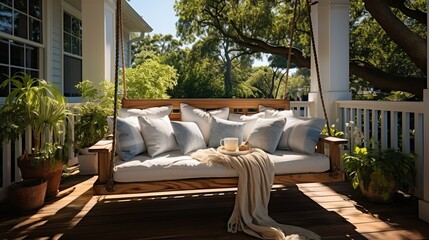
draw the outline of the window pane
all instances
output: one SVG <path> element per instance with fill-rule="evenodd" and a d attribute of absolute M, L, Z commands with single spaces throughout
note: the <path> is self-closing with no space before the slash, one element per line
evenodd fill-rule
<path fill-rule="evenodd" d="M 0 32 L 3 32 L 8 34 L 12 34 L 12 20 L 13 18 L 12 9 L 7 7 L 3 5 L 0 5 L 0 19 L 1 17 L 0 26 Z"/>
<path fill-rule="evenodd" d="M 27 8 L 27 0 L 15 0 L 15 4 L 14 5 L 15 9 L 16 9 L 23 12 L 24 13 L 28 13 Z"/>
<path fill-rule="evenodd" d="M 15 23 L 14 28 L 14 35 L 17 36 L 27 39 L 27 16 L 16 11 L 15 10 L 14 23 Z"/>
<path fill-rule="evenodd" d="M 81 55 L 80 52 L 80 40 L 77 38 L 76 37 L 72 37 L 72 54 L 80 56 Z"/>
<path fill-rule="evenodd" d="M 75 18 L 72 18 L 72 32 L 73 36 L 80 37 L 81 28 L 80 25 L 81 25 L 79 20 Z"/>
<path fill-rule="evenodd" d="M 29 13 L 30 15 L 39 19 L 43 18 L 42 17 L 41 0 L 29 0 Z"/>
<path fill-rule="evenodd" d="M 12 0 L 0 0 L 0 3 L 6 4 L 7 5 L 12 6 Z"/>
<path fill-rule="evenodd" d="M 71 35 L 67 34 L 69 33 L 64 33 L 64 51 L 69 53 L 73 52 L 71 50 L 71 45 L 72 45 L 71 43 L 72 39 L 71 41 Z"/>
<path fill-rule="evenodd" d="M 24 73 L 25 71 L 25 69 L 21 68 L 17 68 L 11 67 L 10 71 L 11 69 L 10 75 L 13 76 L 18 73 Z"/>
<path fill-rule="evenodd" d="M 29 68 L 34 69 L 38 69 L 38 49 L 36 48 L 31 47 L 27 47 L 26 50 L 26 67 Z"/>
<path fill-rule="evenodd" d="M 0 39 L 0 63 L 5 64 L 9 64 L 9 52 L 8 48 L 9 44 L 9 41 L 5 39 Z"/>
<path fill-rule="evenodd" d="M 33 78 L 39 78 L 39 71 L 27 70 L 26 74 L 27 73 L 28 74 Z"/>
<path fill-rule="evenodd" d="M 22 44 L 12 43 L 11 43 L 10 47 L 11 53 L 11 57 L 10 62 L 11 60 L 11 65 L 24 67 L 24 47 Z"/>
<path fill-rule="evenodd" d="M 82 61 L 83 60 L 68 56 L 64 56 L 64 96 L 79 96 L 79 90 L 75 88 L 75 85 L 81 82 L 82 80 Z"/>
<path fill-rule="evenodd" d="M 41 43 L 42 29 L 41 22 L 37 20 L 30 18 L 30 23 L 29 27 L 30 37 L 29 35 L 30 39 L 29 40 L 36 42 Z"/>
<path fill-rule="evenodd" d="M 9 68 L 5 66 L 0 66 L 0 84 L 3 83 L 4 80 L 8 78 L 5 76 L 9 76 Z M 8 95 L 9 91 L 9 89 L 7 88 L 3 88 L 5 89 L 0 89 L 0 97 L 6 97 Z"/>
<path fill-rule="evenodd" d="M 71 33 L 71 16 L 69 14 L 65 13 L 64 12 L 63 19 L 64 23 L 63 24 L 64 32 Z"/>

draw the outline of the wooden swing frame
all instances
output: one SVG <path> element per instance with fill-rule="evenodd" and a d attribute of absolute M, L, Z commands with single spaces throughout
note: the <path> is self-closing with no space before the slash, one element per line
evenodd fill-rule
<path fill-rule="evenodd" d="M 290 104 L 289 100 L 283 99 L 127 99 L 126 94 L 124 66 L 121 1 L 117 0 L 116 15 L 116 47 L 115 82 L 115 99 L 113 129 L 113 140 L 109 141 L 102 141 L 91 147 L 89 151 L 98 153 L 98 179 L 94 186 L 94 190 L 95 194 L 122 194 L 156 192 L 215 188 L 228 188 L 237 186 L 238 178 L 210 178 L 164 181 L 141 182 L 131 183 L 116 183 L 113 179 L 115 151 L 117 103 L 119 59 L 119 47 L 121 48 L 122 60 L 122 74 L 124 85 L 122 104 L 122 108 L 136 108 L 140 109 L 170 105 L 173 105 L 173 110 L 169 117 L 172 120 L 180 121 L 180 103 L 185 103 L 198 108 L 209 110 L 224 107 L 228 107 L 231 112 L 236 112 L 244 114 L 255 113 L 260 105 L 278 109 L 290 109 Z M 274 180 L 274 184 L 291 184 L 311 182 L 333 182 L 344 181 L 344 175 L 340 168 L 340 160 L 341 162 L 340 149 L 341 145 L 347 143 L 347 140 L 330 136 L 323 136 L 321 135 L 315 152 L 328 155 L 330 163 L 330 171 L 319 173 L 308 173 L 277 175 Z M 307 3 L 311 26 L 310 3 Z M 295 23 L 297 5 L 296 2 L 294 10 L 294 21 Z M 321 91 L 320 77 L 318 73 L 319 90 Z M 317 55 L 316 57 L 317 72 L 318 72 Z M 312 35 L 312 42 L 314 47 L 314 39 Z M 321 96 L 323 106 L 324 108 L 323 96 Z M 326 117 L 326 111 L 324 107 L 325 119 Z M 325 154 L 325 146 L 328 150 Z M 313 32 L 311 27 L 311 36 Z"/>

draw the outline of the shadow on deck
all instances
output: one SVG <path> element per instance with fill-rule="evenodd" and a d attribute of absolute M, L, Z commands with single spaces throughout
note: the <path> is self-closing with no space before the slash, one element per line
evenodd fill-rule
<path fill-rule="evenodd" d="M 233 209 L 235 197 L 234 189 L 228 189 L 204 191 L 190 191 L 173 194 L 146 194 L 93 196 L 92 185 L 97 177 L 73 175 L 63 181 L 61 191 L 56 199 L 50 201 L 39 211 L 22 215 L 17 214 L 5 204 L 0 204 L 0 239 L 35 239 L 39 238 L 84 239 L 249 239 L 255 239 L 242 233 L 232 234 L 226 232 L 226 224 Z M 313 183 L 287 186 L 276 186 L 272 192 L 269 208 L 270 216 L 278 222 L 307 228 L 322 236 L 322 239 L 429 239 L 429 225 L 418 219 L 417 212 L 417 199 L 400 196 L 394 202 L 387 204 L 376 204 L 367 202 L 359 193 L 351 188 L 349 183 L 332 183 L 328 184 Z"/>

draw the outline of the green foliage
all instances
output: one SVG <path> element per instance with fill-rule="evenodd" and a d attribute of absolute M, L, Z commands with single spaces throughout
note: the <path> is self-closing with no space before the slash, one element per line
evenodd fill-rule
<path fill-rule="evenodd" d="M 177 77 L 176 70 L 172 67 L 158 62 L 152 59 L 148 59 L 141 64 L 136 66 L 133 68 L 128 68 L 125 72 L 127 80 L 127 94 L 129 98 L 143 99 L 146 98 L 152 99 L 155 98 L 166 98 L 170 97 L 166 94 L 167 90 L 172 89 L 177 83 Z"/>
<path fill-rule="evenodd" d="M 340 131 L 337 130 L 335 124 L 332 124 L 329 129 L 329 131 L 328 133 L 328 128 L 326 124 L 325 125 L 323 129 L 322 128 L 321 134 L 324 135 L 336 137 L 342 137 L 344 136 L 344 132 Z M 330 135 L 329 133 L 330 132 Z"/>
<path fill-rule="evenodd" d="M 227 39 L 247 48 L 252 53 L 258 53 L 263 52 L 285 56 L 290 42 L 290 32 L 292 24 L 294 1 L 278 1 L 270 0 L 264 1 L 242 0 L 237 1 L 221 0 L 217 1 L 205 0 L 180 0 L 175 2 L 175 9 L 179 19 L 177 26 L 178 34 L 188 43 L 193 43 L 198 39 L 204 39 L 208 36 L 220 35 Z M 390 39 L 393 33 L 387 34 L 366 10 L 362 0 L 351 1 L 350 18 L 350 59 L 364 61 L 381 70 L 391 75 L 416 77 L 423 78 L 427 72 L 422 72 L 408 56 L 406 52 Z M 294 62 L 301 67 L 308 67 L 310 51 L 309 28 L 305 2 L 299 2 L 297 26 L 293 43 L 294 51 L 293 55 L 301 61 Z M 392 8 L 392 12 L 408 27 L 426 39 L 426 25 L 421 23 L 410 17 L 406 16 L 397 9 Z M 360 90 L 367 90 L 375 86 L 351 75 L 351 85 L 353 94 Z M 417 0 L 415 1 L 405 1 L 404 4 L 412 11 L 417 10 L 426 11 L 426 0 Z M 365 74 L 373 79 L 377 79 L 371 71 Z M 281 66 L 281 61 L 275 61 L 275 66 Z M 405 83 L 395 87 L 399 89 L 407 83 Z M 264 89 L 264 94 L 256 93 L 256 95 L 267 95 Z M 359 76 L 366 76 L 362 72 Z M 386 80 L 386 77 L 379 80 Z M 297 94 L 289 93 L 293 96 Z"/>
<path fill-rule="evenodd" d="M 100 92 L 90 80 L 85 80 L 75 86 L 80 90 L 82 97 L 88 102 L 82 103 L 79 107 L 79 116 L 74 127 L 74 144 L 76 149 L 81 149 L 89 147 L 105 137 L 108 131 L 107 120 L 107 116 L 113 115 L 113 104 L 114 100 L 113 97 L 114 87 L 112 83 L 105 81 L 99 84 Z"/>
<path fill-rule="evenodd" d="M 24 73 L 19 73 L 5 80 L 0 86 L 1 89 L 11 85 L 10 93 L 6 98 L 5 103 L 0 110 L 1 122 L 0 124 L 2 132 L 0 140 L 3 142 L 10 140 L 16 140 L 24 131 L 26 127 L 30 127 L 32 131 L 32 139 L 33 145 L 32 154 L 35 156 L 44 152 L 57 152 L 58 148 L 62 149 L 62 139 L 61 135 L 64 129 L 68 130 L 67 119 L 70 114 L 65 99 L 57 88 L 53 84 L 41 79 L 33 78 L 29 75 Z M 35 160 L 48 161 L 52 158 L 43 158 L 43 153 L 41 158 Z M 38 164 L 33 161 L 34 166 Z M 5 134 L 2 133 L 5 128 Z"/>
<path fill-rule="evenodd" d="M 103 108 L 102 106 L 95 103 L 85 103 L 80 107 L 79 118 L 75 125 L 75 143 L 76 149 L 81 149 L 89 147 L 93 145 L 106 136 L 108 131 L 107 118 L 111 114 L 112 109 Z"/>
<path fill-rule="evenodd" d="M 354 188 L 357 188 L 362 180 L 365 189 L 368 189 L 371 180 L 376 181 L 377 187 L 382 194 L 382 197 L 387 201 L 389 189 L 389 182 L 392 180 L 396 181 L 396 187 L 406 192 L 412 192 L 415 182 L 415 176 L 416 172 L 415 165 L 415 161 L 417 157 L 415 154 L 407 154 L 395 149 L 383 149 L 379 148 L 375 149 L 368 149 L 364 147 L 360 147 L 356 146 L 352 155 L 345 154 L 343 157 L 344 163 L 344 169 L 350 178 L 351 181 Z"/>

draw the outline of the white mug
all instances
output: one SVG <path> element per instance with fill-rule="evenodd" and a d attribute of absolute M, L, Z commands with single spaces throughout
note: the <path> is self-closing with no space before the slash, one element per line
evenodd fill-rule
<path fill-rule="evenodd" d="M 224 138 L 220 140 L 220 144 L 225 150 L 230 151 L 236 151 L 238 147 L 238 138 L 237 138 L 227 137 L 229 138 Z"/>

